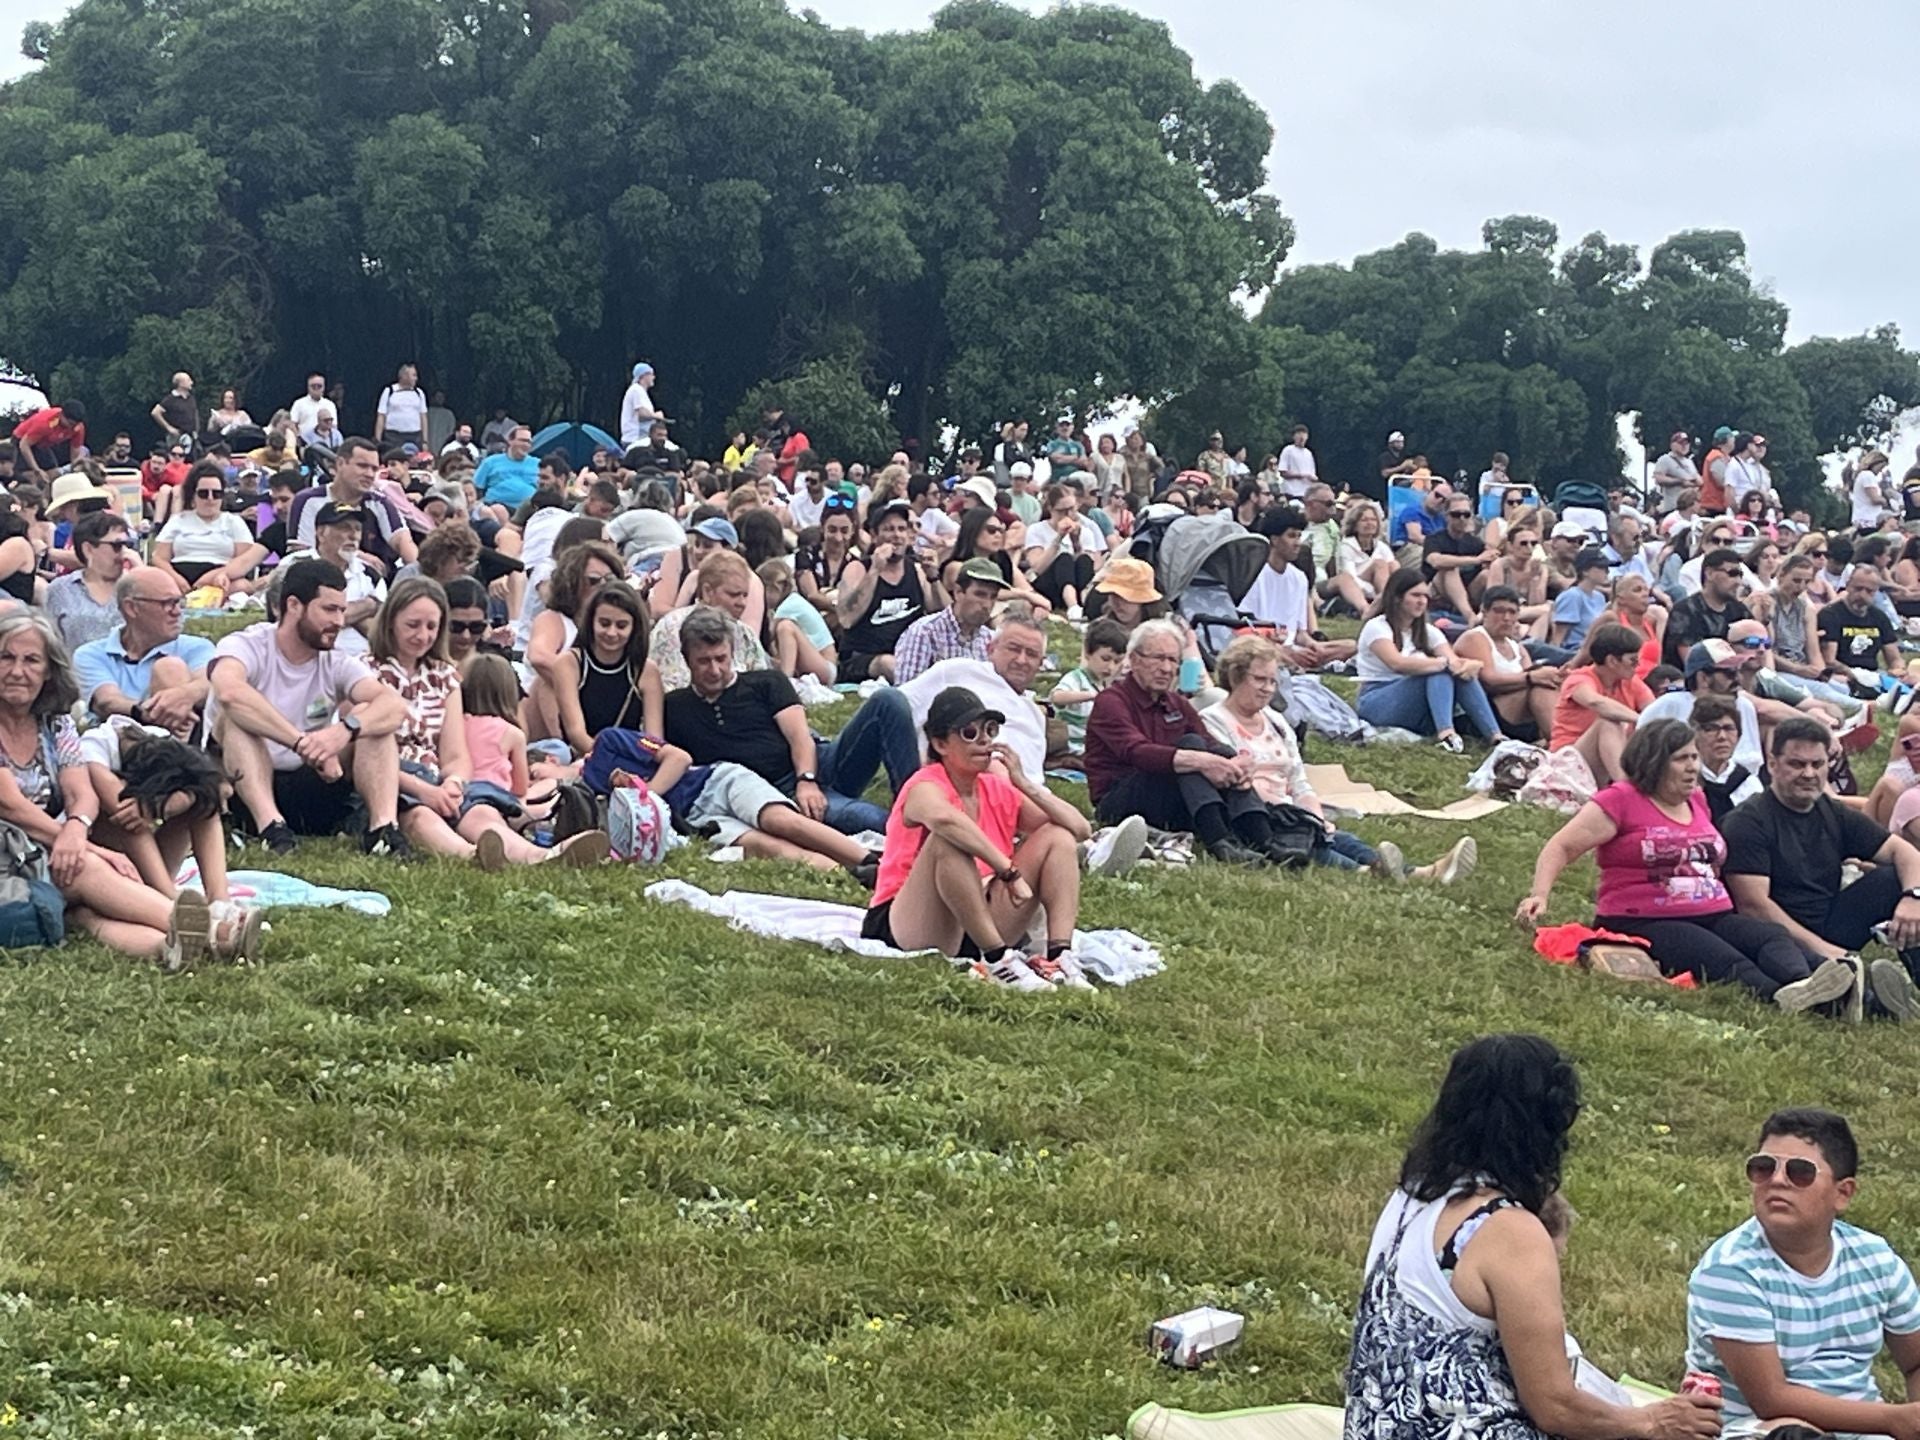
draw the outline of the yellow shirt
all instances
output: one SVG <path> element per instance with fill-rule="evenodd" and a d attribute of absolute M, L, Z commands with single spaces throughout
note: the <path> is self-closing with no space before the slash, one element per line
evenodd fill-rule
<path fill-rule="evenodd" d="M 757 444 L 750 443 L 744 450 L 729 445 L 723 454 L 722 465 L 723 469 L 729 472 L 735 471 L 750 463 L 759 448 Z"/>

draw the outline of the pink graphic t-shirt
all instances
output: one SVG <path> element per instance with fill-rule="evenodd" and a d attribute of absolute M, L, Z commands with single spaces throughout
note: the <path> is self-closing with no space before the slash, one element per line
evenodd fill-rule
<path fill-rule="evenodd" d="M 1598 915 L 1679 918 L 1717 914 L 1733 908 L 1719 875 L 1726 853 L 1724 842 L 1712 823 L 1705 795 L 1696 789 L 1689 799 L 1690 818 L 1685 823 L 1673 820 L 1633 786 L 1623 781 L 1600 789 L 1593 800 L 1617 826 L 1617 834 L 1596 851 L 1600 876 L 1595 908 Z"/>

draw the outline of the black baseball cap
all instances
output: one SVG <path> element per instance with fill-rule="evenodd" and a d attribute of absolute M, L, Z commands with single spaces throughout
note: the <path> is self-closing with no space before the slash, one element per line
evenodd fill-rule
<path fill-rule="evenodd" d="M 942 690 L 931 703 L 923 728 L 929 739 L 944 738 L 975 720 L 988 720 L 1005 724 L 1004 714 L 985 705 L 974 691 L 958 686 L 951 686 Z"/>

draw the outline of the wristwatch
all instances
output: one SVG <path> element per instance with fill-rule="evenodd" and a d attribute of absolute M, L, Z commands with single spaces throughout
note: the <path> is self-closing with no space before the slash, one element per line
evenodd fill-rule
<path fill-rule="evenodd" d="M 806 770 L 798 773 L 796 778 L 798 782 L 805 783 L 817 783 L 818 777 L 816 772 L 811 770 Z"/>
<path fill-rule="evenodd" d="M 341 722 L 351 735 L 356 737 L 361 733 L 362 721 L 356 713 L 349 712 L 343 717 Z"/>
<path fill-rule="evenodd" d="M 1920 899 L 1920 887 L 1907 888 L 1903 893 L 1905 897 L 1911 899 Z"/>

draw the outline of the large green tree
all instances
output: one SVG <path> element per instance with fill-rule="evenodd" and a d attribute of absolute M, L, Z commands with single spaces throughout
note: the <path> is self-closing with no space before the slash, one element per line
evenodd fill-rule
<path fill-rule="evenodd" d="M 407 358 L 464 413 L 506 403 L 527 418 L 612 418 L 631 362 L 649 358 L 687 442 L 710 447 L 741 403 L 779 397 L 823 406 L 809 430 L 827 446 L 985 430 L 1008 414 L 1176 393 L 1199 380 L 1202 357 L 1247 323 L 1231 297 L 1270 285 L 1292 234 L 1264 183 L 1272 127 L 1232 83 L 1202 84 L 1165 26 L 1113 7 L 1065 6 L 1038 17 L 992 0 L 957 0 L 924 31 L 871 37 L 791 13 L 776 0 L 410 0 L 314 5 L 292 0 L 84 0 L 55 28 L 22 41 L 42 68 L 0 91 L 0 182 L 18 202 L 0 215 L 0 331 L 8 357 L 115 422 L 142 416 L 181 365 L 212 387 L 240 384 L 257 418 L 298 392 L 304 371 L 319 367 L 347 384 L 351 424 L 365 424 L 375 392 Z"/>

